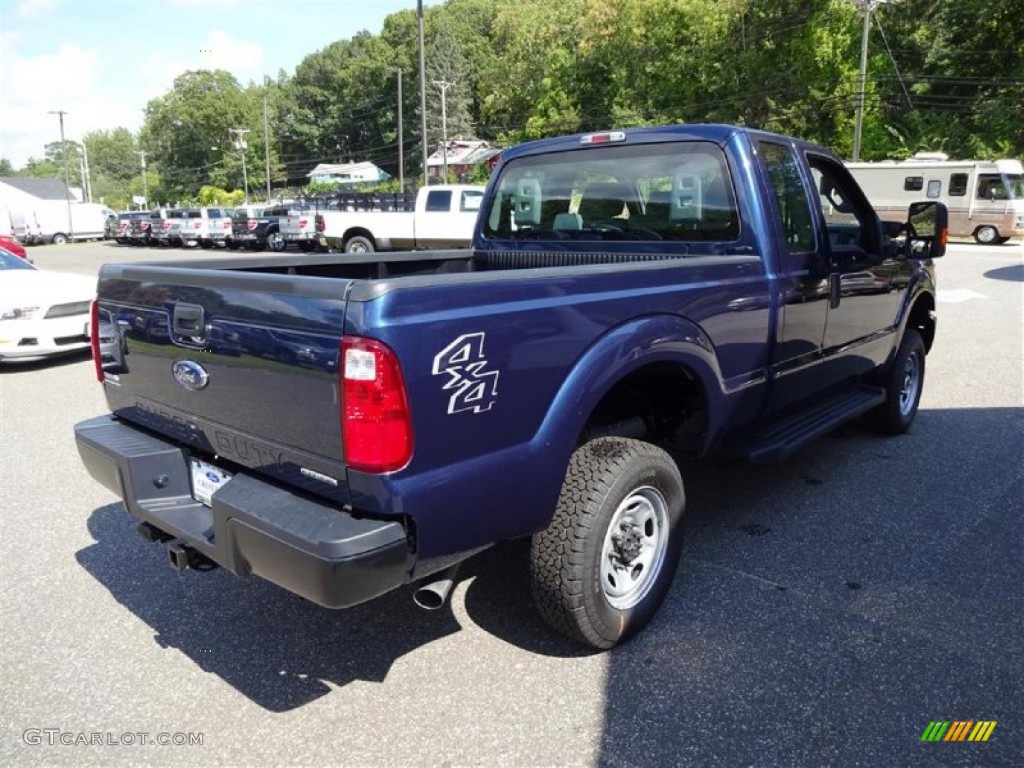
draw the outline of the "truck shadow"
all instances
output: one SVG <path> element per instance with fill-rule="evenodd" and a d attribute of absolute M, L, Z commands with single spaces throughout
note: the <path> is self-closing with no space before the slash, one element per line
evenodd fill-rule
<path fill-rule="evenodd" d="M 144 542 L 134 534 L 135 522 L 119 502 L 96 509 L 87 521 L 94 543 L 76 553 L 77 562 L 109 591 L 117 601 L 152 628 L 155 640 L 161 647 L 177 649 L 204 671 L 215 674 L 266 710 L 282 712 L 300 707 L 330 692 L 332 686 L 343 686 L 356 680 L 383 682 L 395 660 L 415 649 L 461 630 L 450 610 L 426 612 L 414 606 L 409 588 L 397 590 L 366 604 L 344 611 L 328 611 L 259 579 L 239 579 L 224 571 L 175 573 L 169 568 L 164 547 Z"/>
<path fill-rule="evenodd" d="M 991 269 L 983 273 L 984 277 L 991 279 L 1009 281 L 1024 282 L 1024 265 L 1019 264 Z"/>
<path fill-rule="evenodd" d="M 682 465 L 690 500 L 682 568 L 661 612 L 647 630 L 611 653 L 605 687 L 605 719 L 598 765 L 922 765 L 920 736 L 931 719 L 1019 720 L 1024 714 L 1018 681 L 1024 678 L 1024 605 L 1019 588 L 1024 532 L 1020 524 L 1024 494 L 1024 408 L 922 410 L 909 435 L 881 439 L 854 425 L 844 427 L 786 461 L 770 465 Z M 1024 738 L 1016 731 L 986 751 L 985 764 L 1011 764 L 1024 748 Z M 974 764 L 978 757 L 953 757 L 954 764 Z"/>

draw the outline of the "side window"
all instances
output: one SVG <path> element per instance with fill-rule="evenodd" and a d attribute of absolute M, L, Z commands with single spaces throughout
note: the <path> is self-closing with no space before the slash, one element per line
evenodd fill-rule
<path fill-rule="evenodd" d="M 814 250 L 815 243 L 810 205 L 805 188 L 800 177 L 796 161 L 790 149 L 784 145 L 768 142 L 759 142 L 758 146 L 763 162 L 771 180 L 778 206 L 784 238 L 790 252 L 805 252 Z"/>
<path fill-rule="evenodd" d="M 927 197 L 931 199 L 935 199 L 940 197 L 942 184 L 941 180 L 929 180 L 927 187 Z"/>
<path fill-rule="evenodd" d="M 448 189 L 428 192 L 425 210 L 428 212 L 448 212 L 451 208 L 451 198 L 452 192 Z"/>
<path fill-rule="evenodd" d="M 874 250 L 871 228 L 864 226 L 870 215 L 870 206 L 863 200 L 863 196 L 853 179 L 842 165 L 824 156 L 808 155 L 808 161 L 818 194 L 816 199 L 821 211 L 828 234 L 830 246 L 833 252 L 843 249 L 853 250 L 862 249 L 870 252 Z"/>
<path fill-rule="evenodd" d="M 921 191 L 923 188 L 923 177 L 917 176 L 905 177 L 904 188 L 905 191 Z"/>
<path fill-rule="evenodd" d="M 966 195 L 968 178 L 968 174 L 952 174 L 950 180 L 948 189 L 950 197 L 960 197 Z"/>
<path fill-rule="evenodd" d="M 474 212 L 479 211 L 483 195 L 482 193 L 475 191 L 465 191 L 461 193 L 460 206 L 460 211 L 465 212 Z"/>

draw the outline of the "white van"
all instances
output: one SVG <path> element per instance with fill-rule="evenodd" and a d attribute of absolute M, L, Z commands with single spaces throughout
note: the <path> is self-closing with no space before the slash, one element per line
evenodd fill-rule
<path fill-rule="evenodd" d="M 953 237 L 972 237 L 979 243 L 996 244 L 1024 237 L 1024 167 L 1019 160 L 1008 159 L 991 161 L 951 161 L 943 153 L 920 153 L 909 160 L 845 164 L 849 169 L 882 219 L 903 220 L 909 203 L 926 198 L 944 203 L 949 210 L 949 234 Z"/>
<path fill-rule="evenodd" d="M 106 205 L 93 203 L 73 203 L 69 205 L 66 201 L 49 200 L 36 203 L 34 214 L 40 226 L 41 241 L 61 244 L 74 240 L 103 239 L 107 217 L 116 213 Z"/>

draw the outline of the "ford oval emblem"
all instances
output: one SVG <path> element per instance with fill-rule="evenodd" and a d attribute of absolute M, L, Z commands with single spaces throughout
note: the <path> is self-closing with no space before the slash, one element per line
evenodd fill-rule
<path fill-rule="evenodd" d="M 199 363 L 188 360 L 182 360 L 174 363 L 172 367 L 172 374 L 176 381 L 183 387 L 189 390 L 196 391 L 201 390 L 207 386 L 209 382 L 209 376 L 207 372 Z"/>

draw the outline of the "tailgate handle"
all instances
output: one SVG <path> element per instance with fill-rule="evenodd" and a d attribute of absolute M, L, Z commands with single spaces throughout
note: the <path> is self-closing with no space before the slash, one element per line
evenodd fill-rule
<path fill-rule="evenodd" d="M 204 310 L 202 306 L 182 303 L 177 303 L 174 308 L 173 319 L 173 331 L 180 336 L 188 336 L 198 338 L 204 336 Z"/>

